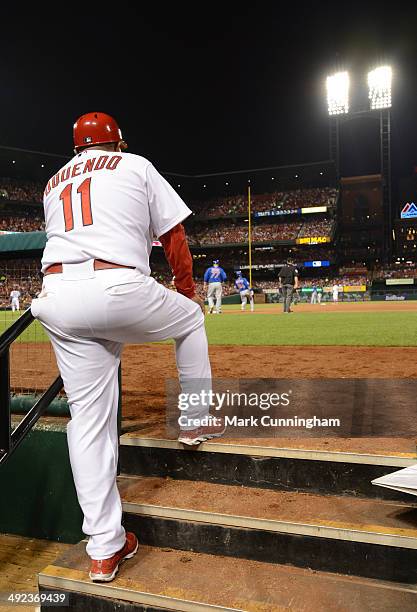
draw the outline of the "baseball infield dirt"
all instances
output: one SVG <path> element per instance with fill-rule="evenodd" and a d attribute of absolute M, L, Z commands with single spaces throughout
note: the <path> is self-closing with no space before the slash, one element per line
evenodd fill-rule
<path fill-rule="evenodd" d="M 413 301 L 390 300 L 386 301 L 342 302 L 335 303 L 331 302 L 323 302 L 320 304 L 300 303 L 294 306 L 294 311 L 306 313 L 329 312 L 352 312 L 356 313 L 363 312 L 385 312 L 412 311 L 417 312 L 417 303 Z M 270 304 L 265 305 L 260 304 L 255 306 L 257 314 L 271 314 Z M 245 313 L 240 312 L 238 308 L 231 310 L 225 310 L 223 314 L 230 315 L 245 315 Z M 275 304 L 277 314 L 281 314 L 282 308 L 282 304 Z"/>

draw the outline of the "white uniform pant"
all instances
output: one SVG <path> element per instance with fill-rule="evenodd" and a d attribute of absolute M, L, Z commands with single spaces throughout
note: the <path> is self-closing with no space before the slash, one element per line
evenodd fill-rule
<path fill-rule="evenodd" d="M 83 531 L 90 536 L 86 551 L 94 559 L 108 559 L 125 544 L 125 532 L 121 524 L 122 508 L 116 481 L 118 454 L 117 417 L 118 401 L 118 370 L 123 343 L 145 343 L 175 338 L 177 365 L 181 384 L 190 379 L 203 379 L 211 381 L 211 374 L 203 315 L 198 305 L 180 294 L 169 290 L 136 270 L 118 269 L 95 271 L 91 260 L 82 264 L 66 265 L 62 274 L 45 275 L 41 296 L 32 302 L 32 313 L 44 326 L 51 340 L 68 399 L 71 417 L 67 430 L 69 453 L 78 499 L 84 515 Z M 188 416 L 200 418 L 208 413 L 208 408 L 199 406 Z"/>
<path fill-rule="evenodd" d="M 338 302 L 339 292 L 333 291 L 333 302 Z"/>
<path fill-rule="evenodd" d="M 254 300 L 253 293 L 248 289 L 240 291 L 241 305 L 241 310 L 245 310 L 247 303 L 249 297 L 251 311 L 255 310 L 254 309 Z"/>
<path fill-rule="evenodd" d="M 311 297 L 311 304 L 316 304 L 318 300 L 318 293 L 313 291 Z"/>
<path fill-rule="evenodd" d="M 222 282 L 212 282 L 208 284 L 208 289 L 207 296 L 209 308 L 212 309 L 214 306 L 214 297 L 216 300 L 216 310 L 218 313 L 221 312 L 222 296 Z"/>
<path fill-rule="evenodd" d="M 20 309 L 20 307 L 19 298 L 13 298 L 11 302 L 11 307 L 13 312 L 15 311 L 19 311 Z"/>

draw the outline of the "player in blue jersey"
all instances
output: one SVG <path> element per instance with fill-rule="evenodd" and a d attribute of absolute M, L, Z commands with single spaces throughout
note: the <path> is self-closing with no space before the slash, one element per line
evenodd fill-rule
<path fill-rule="evenodd" d="M 241 300 L 241 309 L 243 312 L 246 308 L 246 305 L 249 297 L 250 305 L 250 309 L 253 313 L 254 309 L 254 293 L 247 279 L 243 276 L 240 270 L 236 272 L 237 277 L 235 281 L 235 288 L 239 291 Z"/>
<path fill-rule="evenodd" d="M 207 290 L 207 296 L 209 308 L 209 314 L 215 313 L 216 314 L 221 314 L 222 292 L 222 284 L 227 278 L 225 271 L 219 266 L 219 260 L 214 260 L 213 265 L 206 270 L 204 276 L 204 289 Z M 216 303 L 214 306 L 214 297 L 216 299 Z"/>

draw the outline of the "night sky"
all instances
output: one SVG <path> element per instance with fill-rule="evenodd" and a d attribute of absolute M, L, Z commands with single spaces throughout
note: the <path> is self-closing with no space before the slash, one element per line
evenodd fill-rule
<path fill-rule="evenodd" d="M 69 17 L 54 21 L 40 10 L 34 18 L 3 10 L 0 45 L 1 104 L 0 125 L 0 144 L 70 155 L 72 148 L 72 124 L 79 115 L 96 109 L 116 116 L 131 151 L 151 159 L 160 170 L 194 173 L 251 168 L 328 159 L 328 127 L 324 85 L 326 75 L 339 68 L 351 70 L 352 107 L 366 105 L 366 72 L 380 63 L 390 62 L 394 70 L 392 123 L 393 167 L 395 177 L 409 175 L 417 161 L 417 3 L 397 3 L 400 13 L 388 12 L 381 3 L 352 2 L 339 9 L 337 3 L 289 3 L 294 8 L 285 14 L 278 3 L 251 3 L 251 11 L 233 3 L 193 3 L 194 13 L 181 8 L 167 11 L 162 6 L 151 11 L 129 9 L 122 1 L 111 9 L 97 7 L 93 12 L 91 3 L 63 4 L 55 8 Z M 348 123 L 343 129 L 343 173 L 369 173 L 378 169 L 378 122 L 369 119 Z"/>

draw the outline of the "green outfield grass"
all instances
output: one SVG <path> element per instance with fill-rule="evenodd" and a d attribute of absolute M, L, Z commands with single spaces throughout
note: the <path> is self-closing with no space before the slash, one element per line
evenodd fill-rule
<path fill-rule="evenodd" d="M 224 306 L 222 315 L 208 315 L 206 324 L 210 344 L 273 345 L 337 345 L 360 346 L 417 346 L 417 303 L 415 312 L 401 310 L 402 304 L 391 304 L 393 311 L 379 310 L 383 303 L 373 303 L 361 304 L 351 304 L 353 309 L 358 305 L 358 312 L 326 312 L 326 307 L 318 307 L 316 312 L 301 312 L 302 307 L 295 307 L 292 314 L 283 316 L 281 312 L 282 306 L 275 304 L 261 305 L 262 314 L 246 312 L 241 315 L 239 305 Z M 359 307 L 369 308 L 369 312 L 359 311 Z M 230 316 L 233 312 L 237 316 Z"/>
<path fill-rule="evenodd" d="M 207 331 L 210 344 L 275 345 L 337 345 L 360 346 L 417 346 L 417 312 L 356 312 L 343 313 L 318 311 L 311 313 L 295 312 L 289 315 L 246 313 L 238 316 L 220 315 L 211 315 L 207 317 Z"/>
<path fill-rule="evenodd" d="M 253 345 L 337 345 L 360 346 L 417 346 L 417 303 L 415 311 L 397 311 L 341 312 L 326 312 L 324 308 L 318 308 L 316 312 L 300 312 L 295 306 L 295 313 L 283 316 L 278 305 L 261 306 L 268 313 L 260 314 L 247 312 L 242 315 L 237 306 L 224 306 L 222 315 L 207 315 L 206 326 L 210 344 Z M 21 336 L 22 342 L 44 342 L 48 339 L 40 324 L 35 322 Z M 0 333 L 18 317 L 10 312 L 0 312 Z"/>
<path fill-rule="evenodd" d="M 26 342 L 45 342 L 49 340 L 45 332 L 40 324 L 36 321 L 27 328 L 19 338 L 19 341 Z M 0 334 L 11 325 L 24 311 L 20 311 L 20 313 L 14 313 L 10 311 L 0 311 Z"/>

